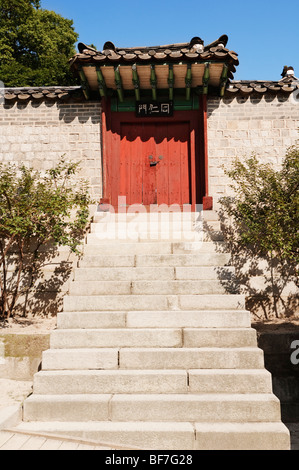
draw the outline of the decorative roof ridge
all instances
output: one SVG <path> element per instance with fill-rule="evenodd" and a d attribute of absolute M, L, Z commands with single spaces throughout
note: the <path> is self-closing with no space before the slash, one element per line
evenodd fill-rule
<path fill-rule="evenodd" d="M 80 100 L 84 99 L 83 90 L 81 86 L 35 86 L 33 87 L 7 87 L 2 89 L 2 94 L 4 97 L 6 103 L 13 103 L 16 101 L 26 103 L 29 101 L 35 101 L 37 102 L 45 100 L 57 101 L 61 102 L 66 101 L 70 99 Z"/>
<path fill-rule="evenodd" d="M 221 43 L 225 49 L 228 41 L 228 35 L 222 35 L 216 40 L 209 44 L 205 46 L 203 40 L 199 37 L 194 37 L 188 42 L 168 44 L 164 45 L 148 46 L 119 47 L 116 47 L 113 43 L 109 41 L 105 43 L 103 47 L 103 51 L 99 51 L 83 43 L 78 43 L 78 49 L 80 54 L 84 53 L 85 50 L 90 52 L 101 53 L 106 50 L 110 50 L 116 52 L 124 51 L 125 52 L 132 52 L 134 51 L 147 52 L 151 50 L 164 50 L 168 49 L 171 50 L 175 50 L 183 48 L 192 48 L 193 45 L 198 44 L 203 46 L 203 51 L 207 51 L 212 47 L 218 47 Z"/>
<path fill-rule="evenodd" d="M 268 80 L 229 80 L 226 87 L 226 96 L 231 95 L 241 94 L 247 96 L 255 92 L 261 95 L 268 93 L 280 93 L 289 94 L 296 90 L 299 86 L 299 81 L 294 75 L 289 73 L 288 75 L 283 76 L 283 78 L 279 80 L 274 81 Z"/>
<path fill-rule="evenodd" d="M 83 88 L 79 85 L 73 86 L 56 86 L 58 85 L 52 86 L 33 86 L 13 87 L 3 87 L 4 91 L 10 90 L 19 91 L 27 91 L 34 90 L 32 91 L 43 90 L 68 90 L 70 91 L 79 89 Z"/>

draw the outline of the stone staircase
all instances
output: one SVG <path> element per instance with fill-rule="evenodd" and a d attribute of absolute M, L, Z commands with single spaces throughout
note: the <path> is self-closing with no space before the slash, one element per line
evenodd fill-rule
<path fill-rule="evenodd" d="M 203 213 L 145 214 L 136 215 L 97 213 L 86 241 L 83 258 L 76 269 L 69 295 L 65 297 L 63 313 L 58 314 L 57 329 L 51 333 L 51 348 L 43 354 L 42 370 L 35 375 L 33 393 L 24 403 L 23 421 L 18 427 L 23 431 L 63 435 L 143 449 L 187 450 L 238 449 L 290 449 L 289 432 L 280 419 L 280 402 L 272 393 L 271 375 L 264 369 L 263 353 L 257 346 L 255 330 L 251 328 L 250 313 L 245 310 L 245 297 L 239 294 L 216 214 L 212 212 Z"/>

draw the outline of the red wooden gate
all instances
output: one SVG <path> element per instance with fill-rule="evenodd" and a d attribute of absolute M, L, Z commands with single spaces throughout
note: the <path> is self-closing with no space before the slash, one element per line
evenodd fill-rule
<path fill-rule="evenodd" d="M 136 118 L 134 113 L 128 112 L 111 112 L 109 101 L 103 103 L 102 120 L 103 154 L 103 195 L 102 202 L 110 204 L 117 209 L 120 196 L 126 196 L 126 205 L 139 204 L 147 205 L 156 204 L 177 205 L 190 204 L 201 204 L 206 190 L 205 161 L 205 147 L 203 117 L 202 111 L 175 111 L 174 116 L 167 118 Z"/>
<path fill-rule="evenodd" d="M 120 176 L 120 196 L 126 196 L 127 204 L 141 204 L 145 205 L 156 204 L 190 204 L 191 200 L 190 187 L 190 149 L 189 140 L 190 134 L 189 123 L 183 122 L 175 123 L 151 123 L 131 124 L 125 123 L 121 124 Z"/>

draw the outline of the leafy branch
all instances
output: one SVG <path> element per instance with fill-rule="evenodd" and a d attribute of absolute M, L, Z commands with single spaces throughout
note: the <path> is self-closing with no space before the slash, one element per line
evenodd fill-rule
<path fill-rule="evenodd" d="M 231 178 L 231 187 L 235 197 L 226 197 L 221 200 L 221 215 L 225 230 L 226 238 L 235 256 L 235 261 L 239 266 L 241 271 L 241 253 L 243 253 L 244 264 L 250 262 L 257 267 L 256 258 L 262 258 L 268 262 L 269 281 L 271 285 L 271 293 L 273 300 L 275 315 L 279 316 L 277 304 L 279 300 L 284 304 L 282 293 L 288 281 L 292 280 L 298 284 L 299 248 L 299 148 L 297 144 L 288 150 L 279 171 L 275 171 L 271 165 L 260 163 L 256 156 L 252 156 L 244 161 L 236 160 L 230 169 L 226 169 L 225 173 Z"/>
<path fill-rule="evenodd" d="M 0 164 L 0 307 L 0 317 L 7 318 L 13 316 L 18 301 L 21 295 L 25 297 L 24 312 L 26 312 L 26 299 L 41 273 L 44 256 L 49 246 L 67 246 L 75 255 L 80 255 L 79 247 L 89 219 L 89 206 L 92 202 L 90 198 L 87 184 L 83 181 L 76 186 L 72 180 L 79 168 L 77 163 L 68 163 L 63 156 L 56 167 L 46 172 L 43 176 L 38 172 L 23 166 L 19 168 L 13 165 L 6 165 Z"/>

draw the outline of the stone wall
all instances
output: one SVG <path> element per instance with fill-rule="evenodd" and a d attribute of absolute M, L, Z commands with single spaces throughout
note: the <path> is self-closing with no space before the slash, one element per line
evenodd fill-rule
<path fill-rule="evenodd" d="M 42 171 L 53 168 L 63 154 L 67 160 L 80 161 L 81 170 L 79 177 L 87 180 L 91 188 L 91 195 L 99 199 L 102 190 L 101 165 L 101 155 L 100 102 L 94 102 L 72 102 L 65 103 L 47 102 L 35 103 L 31 101 L 25 104 L 15 103 L 11 105 L 0 105 L 0 162 L 13 162 L 26 165 Z"/>
<path fill-rule="evenodd" d="M 35 103 L 31 101 L 25 104 L 0 105 L 0 162 L 14 161 L 41 170 L 51 169 L 63 154 L 72 161 L 81 161 L 81 176 L 89 182 L 92 195 L 98 199 L 102 194 L 100 102 L 71 102 L 65 103 L 49 102 Z M 222 166 L 227 167 L 235 157 L 243 157 L 254 153 L 261 157 L 264 162 L 270 162 L 278 167 L 288 147 L 294 144 L 299 135 L 299 103 L 292 100 L 292 97 L 265 94 L 261 97 L 257 95 L 247 97 L 222 98 L 208 97 L 208 141 L 209 163 L 209 195 L 213 196 L 216 206 L 219 197 L 230 194 L 229 181 Z"/>
<path fill-rule="evenodd" d="M 209 163 L 209 195 L 213 197 L 216 208 L 219 197 L 230 195 L 229 180 L 224 171 L 237 156 L 241 159 L 254 153 L 264 162 L 273 164 L 278 169 L 288 147 L 294 145 L 299 136 L 298 130 L 299 126 L 299 102 L 294 100 L 292 96 L 285 97 L 268 93 L 262 96 L 256 94 L 249 97 L 218 98 L 208 97 L 208 141 Z"/>

